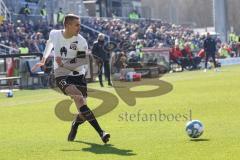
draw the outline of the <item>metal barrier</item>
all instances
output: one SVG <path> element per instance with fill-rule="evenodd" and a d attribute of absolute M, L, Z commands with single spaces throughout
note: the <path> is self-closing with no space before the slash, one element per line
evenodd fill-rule
<path fill-rule="evenodd" d="M 11 15 L 8 9 L 3 1 L 4 0 L 0 0 L 0 15 L 4 17 L 5 20 L 7 20 L 11 21 Z"/>
<path fill-rule="evenodd" d="M 7 55 L 17 53 L 19 53 L 19 50 L 11 47 L 9 46 L 3 45 L 5 44 L 0 44 L 0 55 Z"/>

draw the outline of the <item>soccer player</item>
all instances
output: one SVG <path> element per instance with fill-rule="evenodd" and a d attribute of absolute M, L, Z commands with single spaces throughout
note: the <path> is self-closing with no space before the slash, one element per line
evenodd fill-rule
<path fill-rule="evenodd" d="M 68 141 L 73 141 L 76 137 L 78 126 L 82 124 L 87 120 L 97 132 L 101 138 L 104 143 L 109 142 L 110 134 L 102 130 L 92 111 L 88 108 L 86 100 L 87 96 L 87 84 L 85 78 L 86 69 L 82 64 L 82 58 L 86 56 L 86 54 L 88 47 L 86 40 L 79 34 L 80 28 L 80 17 L 73 14 L 69 14 L 65 16 L 63 24 L 64 24 L 64 30 L 52 30 L 49 35 L 49 39 L 47 42 L 43 57 L 41 61 L 32 68 L 33 72 L 37 67 L 40 67 L 44 65 L 47 58 L 50 54 L 51 51 L 54 47 L 54 73 L 56 80 L 56 84 L 60 89 L 63 93 L 69 96 L 73 99 L 75 103 L 79 113 L 74 120 L 71 127 L 71 130 L 68 136 Z"/>

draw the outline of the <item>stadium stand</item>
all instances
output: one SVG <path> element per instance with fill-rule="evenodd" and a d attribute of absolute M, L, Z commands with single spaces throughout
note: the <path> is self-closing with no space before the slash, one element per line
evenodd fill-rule
<path fill-rule="evenodd" d="M 113 18 L 81 17 L 82 28 L 81 29 L 81 33 L 87 40 L 89 44 L 89 48 L 91 49 L 93 42 L 96 40 L 98 33 L 104 33 L 108 37 L 108 41 L 111 41 L 117 44 L 118 46 L 122 43 L 128 42 L 129 44 L 127 49 L 125 51 L 116 49 L 114 52 L 112 60 L 112 67 L 114 72 L 120 72 L 120 69 L 128 67 L 135 68 L 140 68 L 142 67 L 140 63 L 143 58 L 142 48 L 169 48 L 170 58 L 170 66 L 176 71 L 199 69 L 201 64 L 202 56 L 200 62 L 199 60 L 198 52 L 203 48 L 203 43 L 205 36 L 195 32 L 190 28 L 183 26 L 173 24 L 160 20 L 155 20 L 139 18 L 137 19 L 121 18 L 117 17 Z M 50 30 L 54 28 L 58 29 L 63 27 L 61 24 L 54 25 L 47 22 L 32 20 L 30 19 L 24 20 L 19 17 L 16 19 L 5 19 L 0 26 L 0 42 L 1 46 L 6 46 L 10 48 L 13 48 L 15 53 L 22 49 L 23 46 L 30 54 L 38 53 L 42 53 L 45 47 L 45 43 Z M 219 57 L 223 58 L 228 57 L 235 57 L 240 55 L 240 46 L 237 42 L 221 45 L 221 41 L 216 37 L 218 43 Z M 36 13 L 35 9 L 39 8 L 40 3 L 29 3 L 30 10 Z M 27 2 L 22 0 L 18 8 L 23 7 Z M 180 49 L 176 59 L 176 45 Z M 31 18 L 40 16 L 33 14 Z M 145 64 L 149 64 L 151 60 Z M 2 50 L 0 54 L 3 54 Z"/>

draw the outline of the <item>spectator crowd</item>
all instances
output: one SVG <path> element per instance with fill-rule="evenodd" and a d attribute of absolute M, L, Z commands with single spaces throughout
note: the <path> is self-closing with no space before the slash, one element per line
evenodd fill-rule
<path fill-rule="evenodd" d="M 196 69 L 201 60 L 204 56 L 203 43 L 206 37 L 199 33 L 195 33 L 194 30 L 188 27 L 172 24 L 159 20 L 140 19 L 136 20 L 122 19 L 118 19 L 114 18 L 110 19 L 106 18 L 82 17 L 81 22 L 84 25 L 81 30 L 81 34 L 86 38 L 89 43 L 90 48 L 92 47 L 93 43 L 96 39 L 98 34 L 96 31 L 103 33 L 118 45 L 124 42 L 129 42 L 129 48 L 123 52 L 124 51 L 115 51 L 119 55 L 116 59 L 122 63 L 117 62 L 119 66 L 126 67 L 127 65 L 127 60 L 136 57 L 139 61 L 142 57 L 142 53 L 141 49 L 145 47 L 156 48 L 160 48 L 165 47 L 170 48 L 170 57 L 171 61 L 180 64 L 185 69 Z M 0 26 L 0 43 L 17 49 L 22 53 L 42 53 L 45 47 L 45 43 L 50 30 L 54 28 L 62 28 L 61 24 L 54 25 L 50 25 L 45 22 L 40 21 L 34 23 L 30 21 L 21 21 L 19 20 L 15 22 L 4 21 Z M 215 37 L 217 44 L 217 57 L 222 58 L 239 56 L 240 50 L 240 46 L 238 42 L 234 41 L 227 43 L 222 43 L 219 38 Z"/>

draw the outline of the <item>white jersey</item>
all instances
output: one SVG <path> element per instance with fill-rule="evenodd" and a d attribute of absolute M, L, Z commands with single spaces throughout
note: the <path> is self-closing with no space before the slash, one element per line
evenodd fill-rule
<path fill-rule="evenodd" d="M 52 30 L 49 35 L 49 39 L 47 43 L 46 48 L 44 52 L 44 57 L 47 58 L 51 51 L 53 47 L 54 51 L 54 71 L 55 77 L 65 76 L 68 75 L 72 75 L 72 71 L 76 71 L 80 73 L 77 75 L 85 74 L 87 70 L 87 66 L 86 63 L 87 62 L 83 63 L 84 60 L 77 58 L 77 53 L 78 51 L 82 51 L 87 52 L 88 48 L 88 45 L 86 39 L 84 38 L 79 34 L 68 39 L 64 38 L 63 34 L 63 30 Z M 62 63 L 65 65 L 62 67 L 58 66 L 58 65 L 55 60 L 56 57 L 61 57 L 62 59 Z M 71 61 L 75 58 L 76 58 L 74 63 Z"/>

